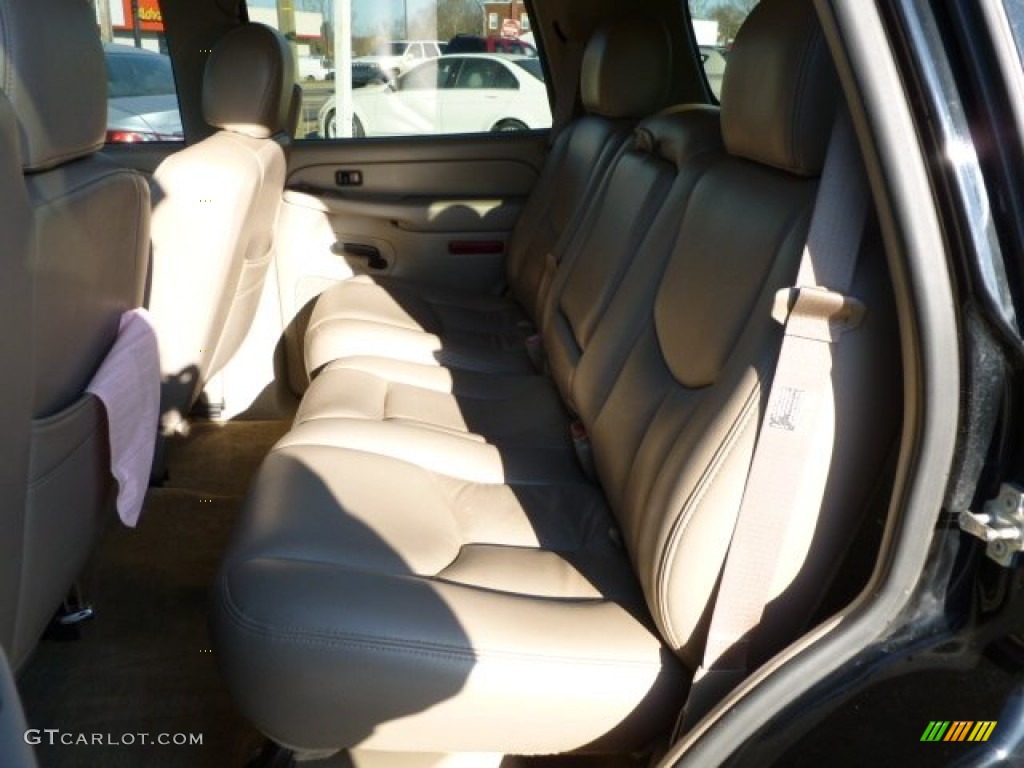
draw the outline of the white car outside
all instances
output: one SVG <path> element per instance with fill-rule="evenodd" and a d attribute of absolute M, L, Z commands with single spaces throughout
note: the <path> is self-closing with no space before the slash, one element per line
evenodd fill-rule
<path fill-rule="evenodd" d="M 389 84 L 362 87 L 353 93 L 353 136 L 370 136 L 469 133 L 547 128 L 551 126 L 551 110 L 539 59 L 520 55 L 488 54 L 455 54 L 424 62 Z M 334 97 L 321 108 L 319 117 L 321 133 L 325 138 L 337 138 Z"/>
<path fill-rule="evenodd" d="M 420 62 L 428 59 L 435 58 L 441 55 L 441 51 L 436 41 L 393 41 L 381 44 L 373 54 L 355 58 L 354 62 L 375 65 L 388 77 L 395 78 Z"/>

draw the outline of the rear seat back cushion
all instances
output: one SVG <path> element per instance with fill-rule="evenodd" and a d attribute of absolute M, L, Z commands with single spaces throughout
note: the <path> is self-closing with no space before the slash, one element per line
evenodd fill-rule
<path fill-rule="evenodd" d="M 589 41 L 581 63 L 580 96 L 586 115 L 572 122 L 559 136 L 536 190 L 527 202 L 509 245 L 506 273 L 513 294 L 535 321 L 539 317 L 553 266 L 549 257 L 567 241 L 562 235 L 571 233 L 612 157 L 637 121 L 654 114 L 665 106 L 673 55 L 668 33 L 663 24 L 655 20 L 637 17 L 622 19 L 617 23 L 599 29 Z"/>
<path fill-rule="evenodd" d="M 633 282 L 655 285 L 678 228 L 678 217 L 705 166 L 722 146 L 718 109 L 711 107 L 687 106 L 644 120 L 610 171 L 607 182 L 592 207 L 579 236 L 571 243 L 553 282 L 544 311 L 542 326 L 543 345 L 551 374 L 567 402 L 575 408 L 572 382 L 576 367 L 590 345 L 609 308 L 631 273 Z M 616 356 L 625 353 L 615 332 L 604 336 L 614 346 L 604 354 L 606 372 L 614 376 Z"/>
<path fill-rule="evenodd" d="M 665 639 L 691 666 L 698 664 L 712 600 L 737 513 L 781 337 L 781 326 L 770 317 L 775 293 L 795 281 L 837 103 L 838 85 L 823 36 L 809 3 L 761 3 L 750 16 L 735 44 L 742 54 L 729 62 L 722 111 L 725 152 L 704 172 L 681 212 L 673 251 L 650 306 L 637 300 L 648 287 L 625 287 L 591 343 L 594 353 L 584 358 L 575 379 L 574 400 L 590 436 L 598 474 L 617 518 L 653 615 Z M 859 332 L 859 388 L 885 400 L 898 382 L 894 357 L 884 352 L 894 334 L 881 310 Z M 884 456 L 893 423 L 871 435 L 859 434 L 858 455 Z M 829 504 L 846 510 L 836 527 L 851 525 L 849 512 L 861 509 L 865 487 Z M 863 276 L 859 284 L 868 302 L 883 308 L 889 300 Z M 836 558 L 842 550 L 816 547 L 812 557 Z M 607 355 L 628 340 L 624 364 Z M 732 107 L 729 100 L 749 98 L 762 108 Z M 753 57 L 771 39 L 781 53 Z M 808 540 L 822 534 L 811 527 L 792 534 Z M 876 258 L 869 266 L 876 272 L 884 268 Z"/>

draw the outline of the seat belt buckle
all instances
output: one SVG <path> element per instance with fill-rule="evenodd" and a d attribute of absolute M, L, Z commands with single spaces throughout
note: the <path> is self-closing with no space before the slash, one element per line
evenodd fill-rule
<path fill-rule="evenodd" d="M 538 372 L 545 373 L 547 366 L 547 361 L 540 334 L 535 333 L 526 337 L 524 341 L 525 350 L 532 364 Z"/>
<path fill-rule="evenodd" d="M 585 427 L 581 421 L 576 420 L 570 423 L 570 434 L 575 452 L 580 465 L 588 479 L 593 480 L 596 478 L 596 472 L 591 443 Z"/>
<path fill-rule="evenodd" d="M 796 286 L 782 289 L 776 293 L 771 316 L 786 328 L 786 334 L 832 343 L 838 341 L 843 334 L 854 330 L 861 324 L 866 313 L 866 306 L 856 298 L 833 291 L 821 286 Z"/>

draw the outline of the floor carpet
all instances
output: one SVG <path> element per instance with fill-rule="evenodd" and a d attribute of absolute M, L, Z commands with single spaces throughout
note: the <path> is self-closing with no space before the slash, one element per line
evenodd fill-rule
<path fill-rule="evenodd" d="M 36 749 L 41 768 L 136 768 L 198 768 L 242 765 L 262 740 L 234 710 L 219 676 L 206 630 L 209 589 L 248 484 L 262 457 L 289 425 L 285 422 L 235 422 L 226 424 L 200 423 L 189 437 L 169 447 L 167 483 L 149 491 L 140 524 L 134 531 L 118 526 L 108 531 L 84 582 L 97 617 L 81 625 L 75 639 L 50 633 L 20 673 L 19 682 L 30 728 L 61 730 L 51 739 L 77 742 L 71 745 L 49 744 L 50 735 L 45 733 Z M 142 744 L 144 733 L 148 742 L 166 733 L 173 739 L 200 737 L 202 744 Z M 99 733 L 104 744 L 82 744 L 93 740 Z"/>

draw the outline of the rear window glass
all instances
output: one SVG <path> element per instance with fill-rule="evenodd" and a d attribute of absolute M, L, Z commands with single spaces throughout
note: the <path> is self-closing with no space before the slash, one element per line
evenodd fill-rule
<path fill-rule="evenodd" d="M 699 54 L 709 90 L 716 101 L 721 98 L 721 90 L 730 50 L 734 39 L 740 27 L 754 7 L 758 4 L 758 0 L 687 0 L 694 36 L 699 48 Z"/>
<path fill-rule="evenodd" d="M 396 42 L 388 44 L 379 44 L 373 52 L 381 56 L 391 55 L 400 56 L 404 54 L 409 47 L 409 43 L 399 42 Z"/>
<path fill-rule="evenodd" d="M 539 58 L 532 58 L 528 59 L 523 59 L 515 60 L 515 64 L 530 74 L 538 80 L 544 83 L 544 75 L 542 66 Z"/>
<path fill-rule="evenodd" d="M 158 54 L 148 55 L 144 54 L 134 55 L 108 54 L 106 58 L 108 81 L 108 98 L 118 98 L 176 94 L 174 79 L 169 58 Z"/>

